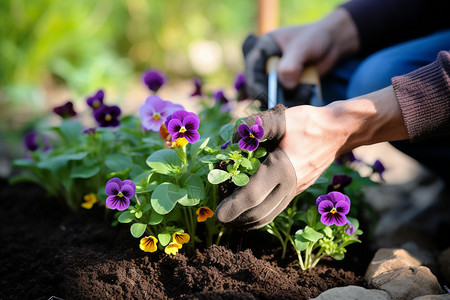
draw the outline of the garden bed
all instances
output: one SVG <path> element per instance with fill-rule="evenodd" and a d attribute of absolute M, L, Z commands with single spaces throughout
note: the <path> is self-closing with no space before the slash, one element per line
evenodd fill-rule
<path fill-rule="evenodd" d="M 105 209 L 101 207 L 70 213 L 55 205 L 55 199 L 46 199 L 44 191 L 37 186 L 23 184 L 10 187 L 4 178 L 0 184 L 0 198 L 3 204 L 0 214 L 1 226 L 1 289 L 3 299 L 48 299 L 52 296 L 64 299 L 189 299 L 307 299 L 333 287 L 352 285 L 364 286 L 364 273 L 372 255 L 366 243 L 352 245 L 348 248 L 349 252 L 343 261 L 323 260 L 315 269 L 304 271 L 295 266 L 296 260 L 294 253 L 289 253 L 286 259 L 280 261 L 277 245 L 267 233 L 257 231 L 249 232 L 233 232 L 223 237 L 220 245 L 198 250 L 191 254 L 181 253 L 175 256 L 168 256 L 162 252 L 148 253 L 139 250 L 139 240 L 131 237 L 128 224 L 120 224 L 116 227 L 111 227 L 112 216 L 105 214 Z"/>

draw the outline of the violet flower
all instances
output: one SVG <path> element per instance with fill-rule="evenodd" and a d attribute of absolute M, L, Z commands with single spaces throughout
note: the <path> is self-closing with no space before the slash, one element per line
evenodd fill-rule
<path fill-rule="evenodd" d="M 65 119 L 75 116 L 77 114 L 75 110 L 74 111 L 73 103 L 70 101 L 69 101 L 64 104 L 53 109 L 53 112 Z"/>
<path fill-rule="evenodd" d="M 200 122 L 198 116 L 194 113 L 183 110 L 178 110 L 172 114 L 171 120 L 168 123 L 168 128 L 169 133 L 172 137 L 172 142 L 180 138 L 184 138 L 190 143 L 194 143 L 198 141 L 200 137 L 200 135 L 197 130 L 198 130 Z"/>
<path fill-rule="evenodd" d="M 326 195 L 322 195 L 318 197 L 316 201 L 316 205 L 321 216 L 321 222 L 326 225 L 334 225 L 341 226 L 347 224 L 348 222 L 346 215 L 349 212 L 351 203 L 349 197 L 339 192 L 333 191 Z"/>
<path fill-rule="evenodd" d="M 250 127 L 246 124 L 241 124 L 238 128 L 238 132 L 241 137 L 238 143 L 240 149 L 249 151 L 253 151 L 259 147 L 259 141 L 263 138 L 264 134 L 264 130 L 262 126 L 262 121 L 258 116 L 254 126 Z"/>
<path fill-rule="evenodd" d="M 356 229 L 353 224 L 349 221 L 348 220 L 347 227 L 345 230 L 345 232 L 348 234 L 346 235 L 351 235 L 355 233 Z"/>
<path fill-rule="evenodd" d="M 229 141 L 225 142 L 222 146 L 221 144 L 221 149 L 224 150 L 228 147 L 229 144 L 230 146 L 231 142 L 232 141 Z"/>
<path fill-rule="evenodd" d="M 237 92 L 237 96 L 236 98 L 238 101 L 247 99 L 248 97 L 248 95 L 246 89 L 246 84 L 245 77 L 243 73 L 239 73 L 235 78 L 234 82 L 234 86 Z"/>
<path fill-rule="evenodd" d="M 141 125 L 143 129 L 152 131 L 159 132 L 161 125 L 164 124 L 168 116 L 169 116 L 176 111 L 184 109 L 182 105 L 171 103 L 173 102 L 162 100 L 159 96 L 153 95 L 148 97 L 143 105 L 139 108 L 140 116 L 142 120 Z"/>
<path fill-rule="evenodd" d="M 348 152 L 343 154 L 336 159 L 336 163 L 339 165 L 343 165 L 349 163 L 359 161 L 354 155 L 352 151 L 350 151 Z"/>
<path fill-rule="evenodd" d="M 95 110 L 99 108 L 103 105 L 104 93 L 105 92 L 101 89 L 99 90 L 98 90 L 96 94 L 93 96 L 88 97 L 86 101 L 87 105 L 91 107 L 91 108 Z"/>
<path fill-rule="evenodd" d="M 216 103 L 221 103 L 223 105 L 227 104 L 229 101 L 225 96 L 223 90 L 217 90 L 217 91 L 213 93 L 213 98 Z"/>
<path fill-rule="evenodd" d="M 116 209 L 122 211 L 128 208 L 130 204 L 130 199 L 134 196 L 136 189 L 135 184 L 130 180 L 126 180 L 122 181 L 118 178 L 114 177 L 107 182 L 105 188 L 106 192 L 108 196 L 106 200 L 106 204 L 108 208 L 112 209 Z"/>
<path fill-rule="evenodd" d="M 120 125 L 119 117 L 121 113 L 121 109 L 117 106 L 113 106 L 103 105 L 98 108 L 99 109 L 94 110 L 94 116 L 100 127 L 116 127 Z"/>
<path fill-rule="evenodd" d="M 202 87 L 203 83 L 202 83 L 201 79 L 197 78 L 194 78 L 194 90 L 191 94 L 190 96 L 192 97 L 199 96 L 203 96 Z"/>
<path fill-rule="evenodd" d="M 331 184 L 327 186 L 327 193 L 331 192 L 332 191 L 337 191 L 343 193 L 344 188 L 349 185 L 352 181 L 352 177 L 344 174 L 335 174 L 337 175 L 333 175 Z"/>
<path fill-rule="evenodd" d="M 33 152 L 37 151 L 37 150 L 43 146 L 43 152 L 48 152 L 51 148 L 50 144 L 48 140 L 45 136 L 40 139 L 40 143 L 38 140 L 39 136 L 37 132 L 33 131 L 30 131 L 25 137 L 23 141 L 25 146 L 26 150 Z"/>
<path fill-rule="evenodd" d="M 382 175 L 385 171 L 386 170 L 384 166 L 381 162 L 382 161 L 376 160 L 373 166 L 372 167 L 373 172 L 379 174 L 381 180 L 384 181 L 383 175 Z"/>
<path fill-rule="evenodd" d="M 143 83 L 151 90 L 156 93 L 165 83 L 166 81 L 166 75 L 161 72 L 155 69 L 149 69 L 143 73 L 142 78 Z"/>

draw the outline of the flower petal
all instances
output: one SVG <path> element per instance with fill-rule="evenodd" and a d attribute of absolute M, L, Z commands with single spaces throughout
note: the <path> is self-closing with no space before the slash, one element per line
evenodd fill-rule
<path fill-rule="evenodd" d="M 329 200 L 325 200 L 321 202 L 320 202 L 318 206 L 318 210 L 320 214 L 324 214 L 328 213 L 334 208 L 334 204 Z"/>
<path fill-rule="evenodd" d="M 135 189 L 130 185 L 126 184 L 124 184 L 121 189 L 121 191 L 123 195 L 125 198 L 130 199 L 133 197 L 135 193 Z"/>
<path fill-rule="evenodd" d="M 250 130 L 253 135 L 257 140 L 261 140 L 263 138 L 264 134 L 264 130 L 262 126 L 258 125 L 255 125 L 251 127 Z"/>
<path fill-rule="evenodd" d="M 191 115 L 184 118 L 183 123 L 186 129 L 190 131 L 191 130 L 198 130 L 200 121 L 196 115 Z"/>
<path fill-rule="evenodd" d="M 106 200 L 106 206 L 111 209 L 116 209 L 123 198 L 116 195 L 110 195 L 112 196 L 108 196 Z"/>
<path fill-rule="evenodd" d="M 240 125 L 239 125 L 238 129 L 238 133 L 239 133 L 241 137 L 249 137 L 250 135 L 250 129 L 248 125 L 246 124 L 242 124 Z"/>
<path fill-rule="evenodd" d="M 121 200 L 117 202 L 116 207 L 117 210 L 122 211 L 128 208 L 130 204 L 130 202 L 129 198 L 125 197 L 119 197 Z"/>
<path fill-rule="evenodd" d="M 342 226 L 348 223 L 347 219 L 345 215 L 340 213 L 336 213 L 332 216 L 334 216 L 334 224 L 338 226 Z"/>
<path fill-rule="evenodd" d="M 334 218 L 334 214 L 330 213 L 325 213 L 321 215 L 321 219 L 320 220 L 323 224 L 328 225 L 333 225 L 335 222 Z"/>
<path fill-rule="evenodd" d="M 330 197 L 327 195 L 323 195 L 319 196 L 316 200 L 316 206 L 318 207 L 321 202 L 325 200 L 331 201 Z"/>
<path fill-rule="evenodd" d="M 249 137 L 244 137 L 238 142 L 239 148 L 240 148 L 244 150 L 253 151 L 258 147 L 259 143 L 257 139 Z"/>
<path fill-rule="evenodd" d="M 121 189 L 120 185 L 115 182 L 108 182 L 105 187 L 106 194 L 109 196 L 114 196 L 118 194 L 118 193 Z"/>
<path fill-rule="evenodd" d="M 198 141 L 200 137 L 200 134 L 196 131 L 186 131 L 185 133 L 184 131 L 184 136 L 188 141 L 190 143 L 194 143 Z"/>
<path fill-rule="evenodd" d="M 340 201 L 344 201 L 348 203 L 350 205 L 351 203 L 349 197 L 342 193 L 337 191 L 333 191 L 329 193 L 328 194 L 328 195 L 333 203 L 336 203 Z"/>

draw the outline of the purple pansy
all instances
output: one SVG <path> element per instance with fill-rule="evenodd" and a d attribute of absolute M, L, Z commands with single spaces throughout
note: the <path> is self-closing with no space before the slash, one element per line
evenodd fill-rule
<path fill-rule="evenodd" d="M 99 109 L 94 110 L 94 116 L 100 127 L 116 127 L 120 125 L 119 117 L 121 113 L 121 109 L 117 106 L 113 106 L 103 105 L 98 108 Z"/>
<path fill-rule="evenodd" d="M 326 195 L 322 195 L 318 197 L 316 201 L 316 205 L 321 216 L 321 222 L 326 225 L 334 225 L 341 226 L 347 224 L 348 222 L 346 215 L 349 212 L 351 203 L 349 197 L 339 192 L 333 191 Z"/>
<path fill-rule="evenodd" d="M 143 83 L 151 90 L 154 92 L 156 92 L 165 84 L 166 80 L 166 75 L 161 72 L 155 69 L 149 69 L 143 73 L 142 78 Z"/>
<path fill-rule="evenodd" d="M 95 95 L 88 97 L 86 101 L 87 105 L 94 109 L 95 110 L 99 108 L 103 105 L 104 93 L 104 91 L 100 89 L 100 90 L 97 91 Z"/>
<path fill-rule="evenodd" d="M 229 101 L 225 96 L 224 91 L 222 90 L 217 90 L 217 91 L 213 93 L 213 99 L 214 99 L 216 103 L 221 103 L 223 105 L 228 103 Z"/>
<path fill-rule="evenodd" d="M 77 114 L 74 108 L 73 104 L 70 100 L 63 105 L 56 107 L 53 110 L 53 112 L 65 119 L 68 118 L 75 116 Z"/>
<path fill-rule="evenodd" d="M 159 132 L 161 125 L 164 124 L 168 116 L 170 116 L 174 112 L 183 109 L 182 105 L 171 103 L 173 102 L 162 100 L 159 96 L 153 95 L 148 97 L 143 105 L 139 108 L 140 116 L 142 120 L 141 126 L 146 130 L 154 131 Z"/>
<path fill-rule="evenodd" d="M 198 141 L 200 137 L 200 135 L 197 130 L 198 130 L 200 122 L 198 116 L 194 113 L 183 110 L 178 110 L 172 114 L 171 120 L 168 123 L 168 128 L 169 133 L 172 137 L 172 142 L 179 138 L 184 138 L 190 143 L 194 143 Z"/>
<path fill-rule="evenodd" d="M 380 179 L 384 181 L 384 179 L 382 175 L 386 169 L 385 168 L 381 161 L 378 160 L 377 159 L 372 167 L 374 173 L 378 173 L 380 177 Z"/>
<path fill-rule="evenodd" d="M 343 154 L 336 159 L 336 163 L 339 165 L 343 165 L 349 163 L 356 162 L 354 161 L 359 161 L 354 155 L 352 151 L 350 151 L 348 152 Z"/>
<path fill-rule="evenodd" d="M 263 138 L 264 134 L 264 130 L 262 126 L 262 121 L 258 116 L 256 119 L 256 124 L 250 127 L 246 124 L 241 124 L 238 128 L 238 132 L 241 137 L 238 143 L 240 149 L 251 151 L 253 151 L 259 147 L 259 141 Z"/>
<path fill-rule="evenodd" d="M 345 230 L 345 232 L 348 234 L 346 235 L 351 235 L 355 233 L 356 229 L 353 224 L 349 221 L 348 220 L 347 227 Z"/>
<path fill-rule="evenodd" d="M 192 97 L 197 96 L 203 96 L 202 87 L 203 83 L 202 83 L 201 79 L 197 78 L 194 78 L 194 90 L 191 94 L 190 96 Z"/>
<path fill-rule="evenodd" d="M 331 192 L 332 191 L 338 191 L 342 193 L 343 193 L 343 189 L 347 186 L 352 182 L 352 177 L 349 176 L 345 174 L 335 174 L 337 175 L 333 175 L 331 183 L 327 188 L 327 193 Z"/>
<path fill-rule="evenodd" d="M 231 142 L 232 141 L 229 141 L 225 142 L 222 146 L 221 144 L 221 149 L 224 150 L 228 147 L 229 144 L 230 146 Z"/>
<path fill-rule="evenodd" d="M 247 99 L 248 97 L 248 95 L 246 91 L 246 86 L 245 77 L 243 73 L 239 73 L 235 78 L 234 82 L 234 86 L 237 92 L 237 96 L 236 98 L 238 101 Z"/>
<path fill-rule="evenodd" d="M 126 180 L 122 181 L 116 177 L 109 180 L 106 184 L 105 189 L 108 196 L 106 200 L 106 204 L 108 208 L 112 209 L 116 209 L 122 211 L 128 208 L 130 204 L 130 199 L 135 195 L 136 187 L 132 180 Z"/>
<path fill-rule="evenodd" d="M 43 152 L 45 152 L 51 149 L 51 147 L 48 140 L 45 136 L 40 138 L 40 143 L 38 140 L 39 136 L 37 132 L 33 131 L 30 131 L 25 137 L 23 142 L 26 149 L 27 150 L 33 152 L 37 150 L 41 147 L 43 146 Z"/>

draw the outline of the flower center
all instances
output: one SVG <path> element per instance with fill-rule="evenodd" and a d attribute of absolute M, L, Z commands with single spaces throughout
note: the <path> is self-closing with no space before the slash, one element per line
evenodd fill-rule
<path fill-rule="evenodd" d="M 159 113 L 154 113 L 153 116 L 154 121 L 155 120 L 159 120 L 161 117 Z"/>
<path fill-rule="evenodd" d="M 120 197 L 124 197 L 123 193 L 122 192 L 118 192 L 117 196 L 118 195 Z"/>
<path fill-rule="evenodd" d="M 179 132 L 182 133 L 186 132 L 186 128 L 184 126 L 180 128 Z"/>
<path fill-rule="evenodd" d="M 333 209 L 331 209 L 330 213 L 334 214 L 338 212 L 337 211 L 334 207 Z"/>
<path fill-rule="evenodd" d="M 100 107 L 100 103 L 101 104 L 99 100 L 94 100 L 93 104 L 92 104 L 95 109 Z"/>
<path fill-rule="evenodd" d="M 338 189 L 340 186 L 340 184 L 337 184 L 333 185 L 334 190 L 335 189 Z"/>
<path fill-rule="evenodd" d="M 112 116 L 110 114 L 106 114 L 105 117 L 105 121 L 109 122 L 110 121 L 112 120 Z"/>
<path fill-rule="evenodd" d="M 255 136 L 251 133 L 250 132 L 250 137 L 253 138 L 255 138 Z"/>

